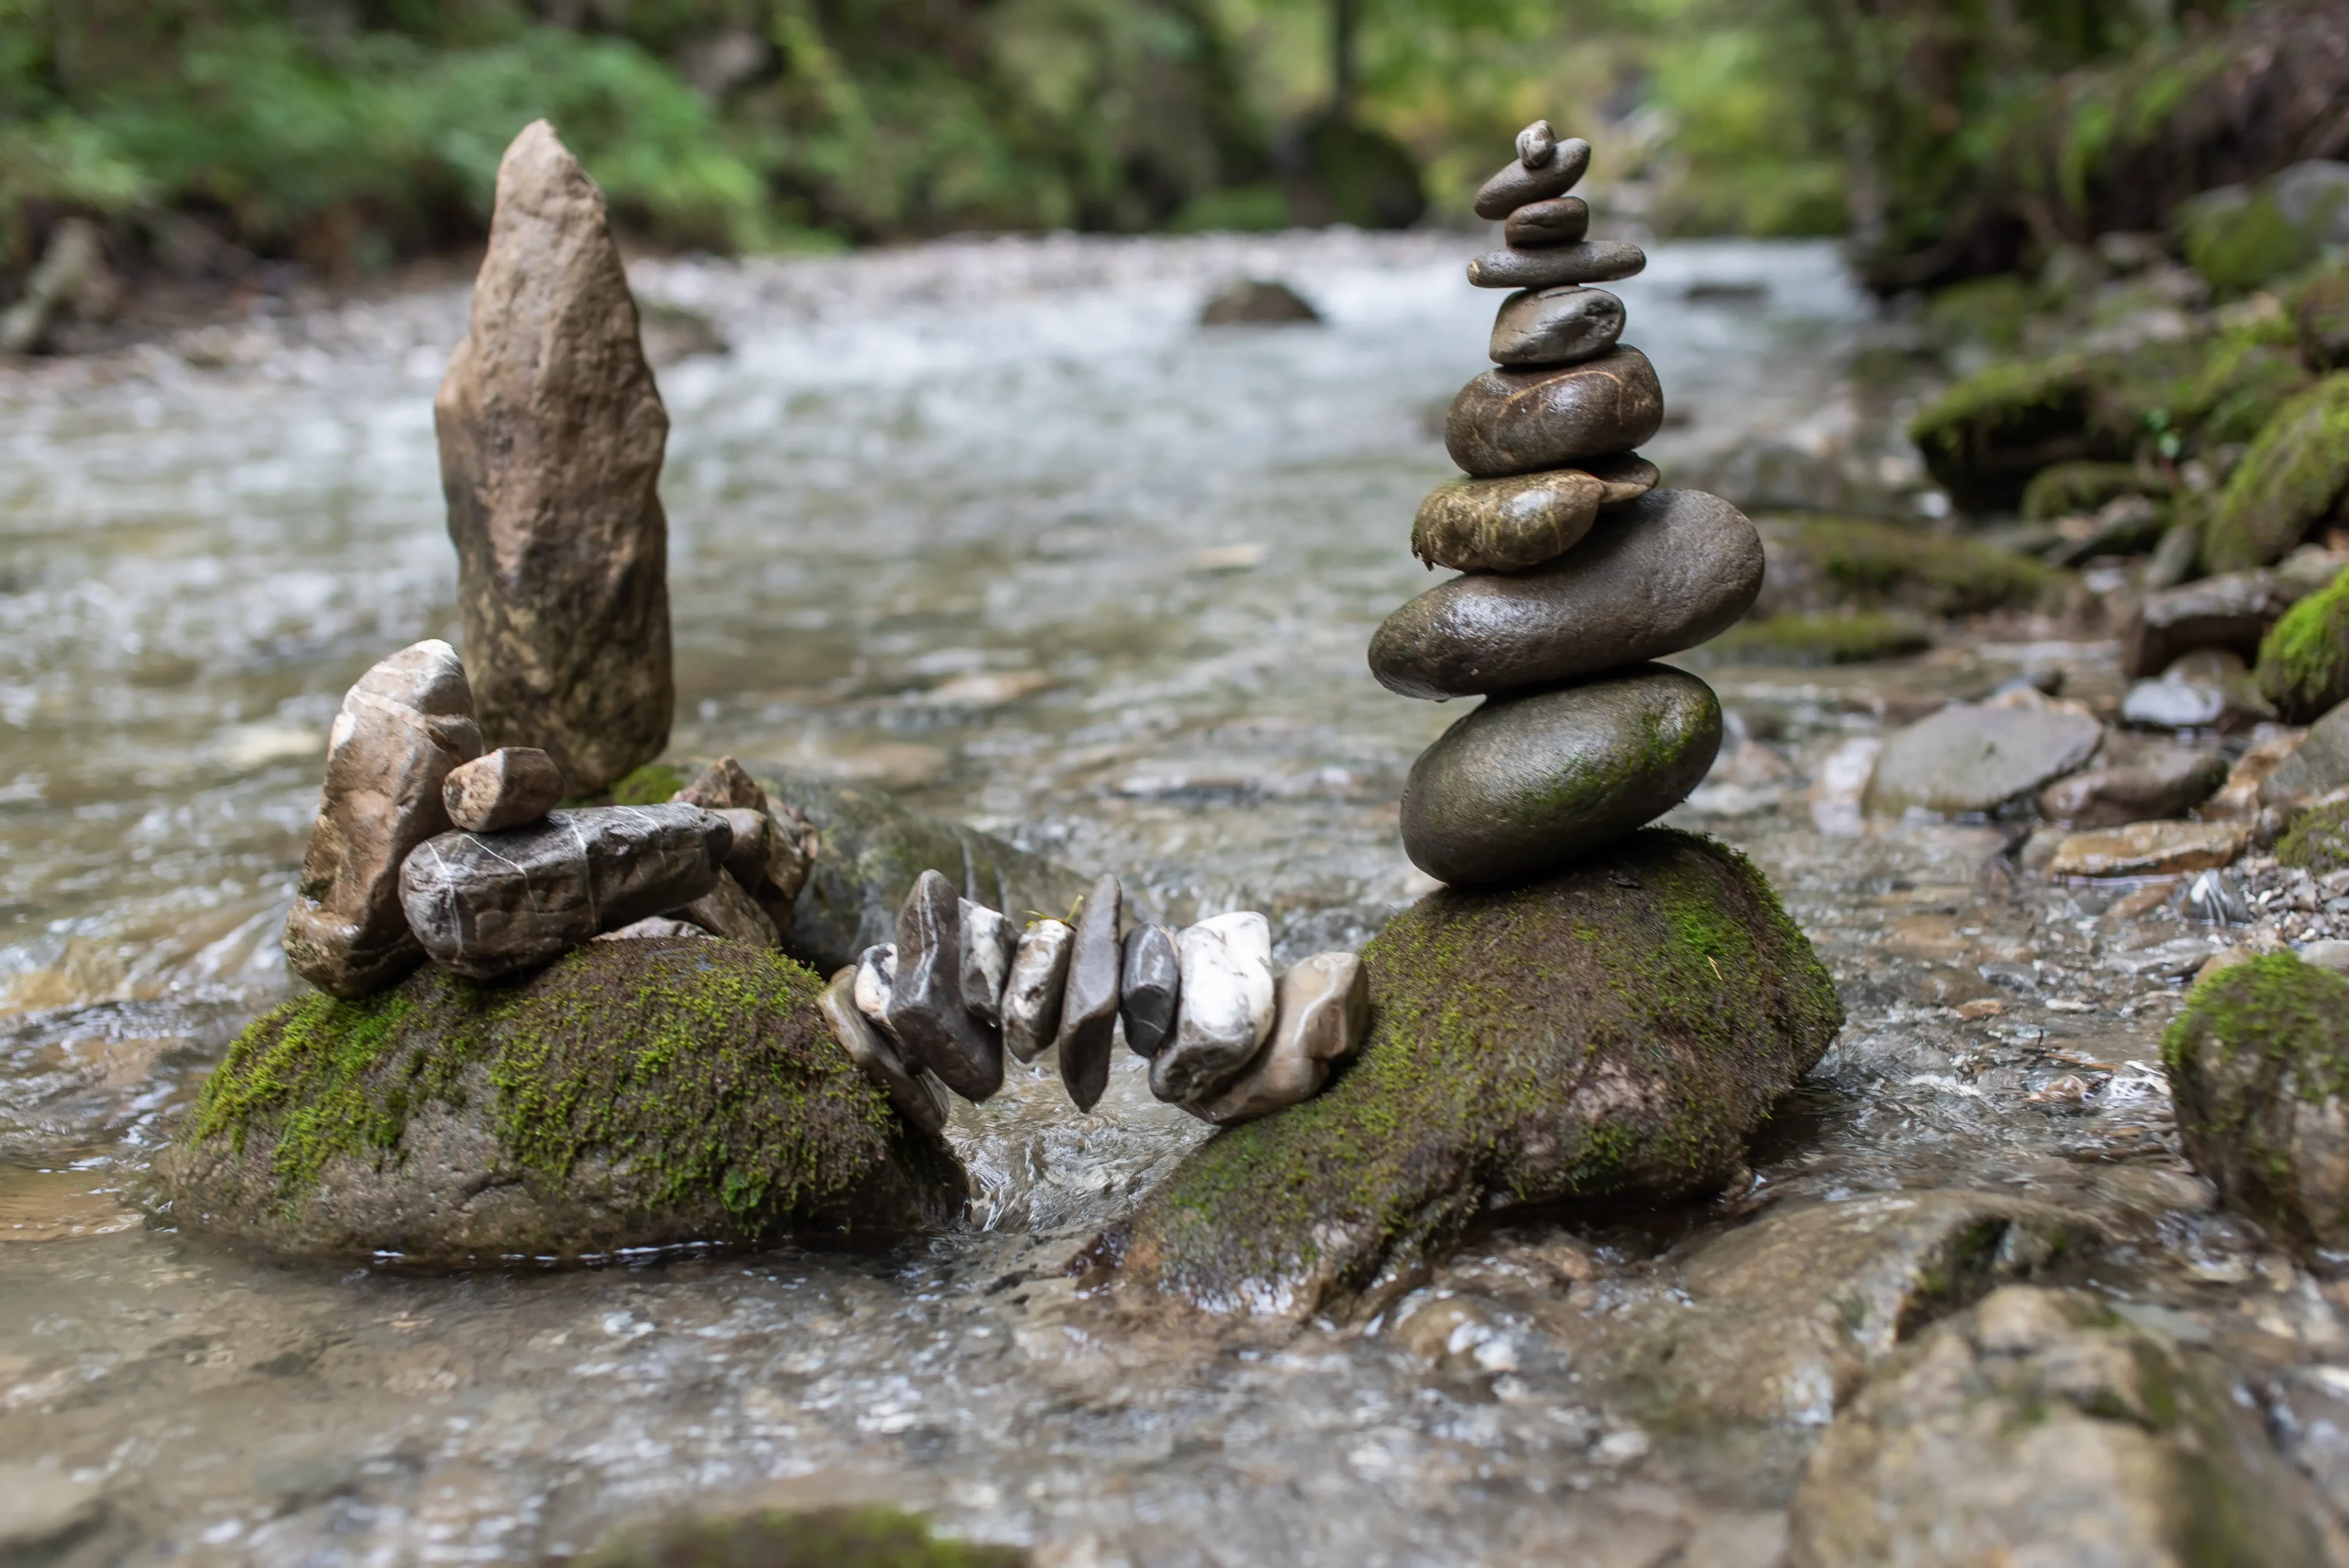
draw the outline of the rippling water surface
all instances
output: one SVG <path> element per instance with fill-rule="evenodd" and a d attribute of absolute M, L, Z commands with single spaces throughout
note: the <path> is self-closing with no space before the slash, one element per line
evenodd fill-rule
<path fill-rule="evenodd" d="M 1390 1334 L 1186 1323 L 1122 1332 L 1072 1300 L 1057 1264 L 1200 1136 L 1143 1091 L 1131 1057 L 1092 1117 L 1033 1076 L 953 1128 L 984 1189 L 966 1230 L 888 1255 L 678 1259 L 636 1268 L 435 1278 L 274 1265 L 155 1227 L 130 1205 L 147 1154 L 228 1037 L 287 984 L 275 949 L 339 693 L 375 658 L 419 637 L 457 635 L 429 402 L 464 306 L 457 295 L 377 302 L 222 337 L 192 365 L 161 351 L 0 382 L 0 1480 L 31 1479 L 73 1503 L 72 1559 L 323 1563 L 530 1561 L 578 1549 L 616 1519 L 696 1497 L 902 1498 L 960 1530 L 1071 1563 L 1773 1562 L 1795 1435 L 1732 1461 L 1697 1435 L 1647 1430 L 1559 1332 L 1507 1315 L 1433 1355 Z M 1334 235 L 1273 241 L 980 244 L 792 266 L 641 266 L 641 290 L 708 313 L 733 347 L 664 368 L 681 755 L 733 752 L 882 782 L 1081 864 L 1122 869 L 1172 913 L 1266 908 L 1287 956 L 1360 940 L 1422 884 L 1394 841 L 1402 772 L 1457 711 L 1391 697 L 1361 656 L 1376 620 L 1430 580 L 1405 548 L 1417 498 L 1445 473 L 1440 413 L 1481 357 L 1494 299 L 1464 285 L 1459 240 Z M 1938 1087 L 1964 1052 L 2011 1054 L 2013 1101 L 2045 1065 L 1948 1013 L 2000 953 L 2030 952 L 2012 1027 L 2146 1056 L 2174 988 L 2168 978 L 2092 978 L 2109 938 L 2080 907 L 1984 903 L 1975 871 L 2001 840 L 1981 826 L 1822 834 L 1805 783 L 1898 698 L 1975 688 L 2051 656 L 2109 676 L 2105 652 L 1992 648 L 1843 680 L 1719 679 L 1782 767 L 1713 788 L 1682 815 L 1760 854 L 1845 983 L 1855 1026 L 1762 1177 L 1791 1194 L 2006 1181 L 2157 1219 L 2181 1198 L 2075 1147 L 2102 1136 Z M 1651 456 L 1764 499 L 1785 463 L 1877 462 L 1849 362 L 1876 328 L 1826 246 L 1667 246 L 1623 294 L 1676 414 Z M 1325 311 L 1321 327 L 1205 332 L 1191 324 L 1206 288 L 1244 270 L 1286 275 Z M 1663 1233 L 1536 1230 L 1460 1264 L 1506 1271 L 1558 1237 L 1630 1282 Z"/>

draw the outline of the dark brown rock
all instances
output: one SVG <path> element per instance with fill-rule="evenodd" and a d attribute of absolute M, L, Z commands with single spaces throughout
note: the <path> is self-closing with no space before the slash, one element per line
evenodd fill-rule
<path fill-rule="evenodd" d="M 695 807 L 669 805 L 559 811 L 533 825 L 487 835 L 450 831 L 425 842 L 408 857 L 400 878 L 401 902 L 410 927 L 435 962 L 473 978 L 492 978 L 546 962 L 601 933 L 698 900 L 717 885 L 731 836 L 722 817 Z"/>
<path fill-rule="evenodd" d="M 1718 635 L 1743 616 L 1759 593 L 1764 551 L 1752 524 L 1730 504 L 1701 492 L 1658 490 L 1601 514 L 1588 535 L 1557 562 L 1515 576 L 1473 575 L 1452 579 L 1410 601 L 1388 617 L 1370 644 L 1370 667 L 1383 685 L 1404 695 L 1433 699 L 1541 686 L 1685 649 Z"/>
<path fill-rule="evenodd" d="M 554 758 L 574 794 L 592 794 L 658 754 L 667 742 L 673 705 L 665 518 L 657 491 L 668 421 L 641 348 L 637 315 L 599 192 L 543 120 L 517 136 L 501 163 L 488 250 L 475 286 L 470 335 L 458 345 L 434 404 L 450 532 L 458 552 L 465 646 L 482 730 L 492 743 L 538 746 Z"/>
<path fill-rule="evenodd" d="M 1320 317 L 1311 306 L 1286 284 L 1275 280 L 1250 280 L 1232 284 L 1210 299 L 1201 310 L 1200 324 L 1207 327 L 1273 325 L 1318 322 Z"/>
<path fill-rule="evenodd" d="M 1551 198 L 1522 206 L 1510 213 L 1505 225 L 1505 240 L 1511 247 L 1535 247 L 1569 244 L 1585 238 L 1590 216 L 1588 204 L 1579 197 Z"/>
<path fill-rule="evenodd" d="M 307 846 L 295 903 L 287 919 L 284 947 L 294 971 L 333 996 L 356 997 L 390 986 L 424 961 L 425 950 L 411 931 L 400 902 L 401 867 L 416 846 L 450 828 L 443 787 L 450 772 L 481 754 L 481 739 L 464 669 L 448 644 L 434 640 L 417 643 L 373 667 L 347 692 L 332 728 L 319 812 Z"/>
<path fill-rule="evenodd" d="M 563 774 L 544 752 L 530 747 L 503 747 L 453 768 L 443 784 L 443 800 L 450 823 L 459 829 L 476 832 L 493 832 L 539 820 L 565 798 Z"/>
<path fill-rule="evenodd" d="M 765 791 L 742 763 L 731 756 L 724 756 L 705 766 L 674 798 L 678 802 L 711 810 L 742 809 L 763 811 L 769 803 Z"/>
<path fill-rule="evenodd" d="M 1161 925 L 1141 925 L 1129 931 L 1124 939 L 1120 984 L 1120 1008 L 1129 1048 L 1144 1058 L 1154 1057 L 1174 1028 L 1180 995 L 1179 961 L 1173 930 Z"/>
<path fill-rule="evenodd" d="M 1497 477 L 1577 463 L 1578 460 L 1629 452 L 1651 439 L 1662 427 L 1663 396 L 1651 362 L 1633 347 L 1619 346 L 1602 357 L 1562 369 L 1495 369 L 1475 379 L 1456 396 L 1446 421 L 1445 447 L 1456 464 L 1474 477 Z"/>
<path fill-rule="evenodd" d="M 2075 827 L 2095 828 L 2179 815 L 2208 800 L 2228 778 L 2230 762 L 2222 753 L 2173 748 L 2150 753 L 2142 760 L 2129 764 L 2100 766 L 2060 780 L 2042 792 L 2039 803 L 2043 815 Z"/>
<path fill-rule="evenodd" d="M 779 935 L 772 920 L 730 871 L 721 870 L 713 887 L 700 897 L 667 913 L 713 935 L 755 947 L 769 948 L 779 946 Z"/>
<path fill-rule="evenodd" d="M 1520 157 L 1493 174 L 1477 192 L 1473 204 L 1476 216 L 1494 221 L 1505 220 L 1516 207 L 1564 194 L 1572 189 L 1588 168 L 1591 153 L 1590 144 L 1581 138 L 1570 138 L 1556 143 L 1548 157 L 1537 166 L 1528 167 Z"/>
<path fill-rule="evenodd" d="M 764 811 L 739 807 L 709 808 L 727 820 L 733 837 L 726 861 L 726 869 L 747 892 L 760 888 L 766 881 L 770 848 L 769 838 L 775 826 Z M 685 804 L 682 794 L 677 803 Z"/>
<path fill-rule="evenodd" d="M 1449 884 L 1486 884 L 1535 878 L 1628 834 L 1672 807 L 1702 780 L 1719 750 L 1723 723 L 1717 699 L 1702 680 L 1677 670 L 1649 664 L 1596 678 L 1577 685 L 1493 698 L 1455 723 L 1415 761 L 1404 787 L 1401 828 L 1405 852 L 1418 867 Z"/>
<path fill-rule="evenodd" d="M 878 1031 L 860 1009 L 853 996 L 857 969 L 845 966 L 827 985 L 819 1002 L 834 1036 L 869 1082 L 887 1095 L 893 1106 L 910 1126 L 934 1135 L 943 1130 L 950 1111 L 948 1093 L 933 1074 L 910 1070 L 899 1056 L 895 1044 Z"/>
<path fill-rule="evenodd" d="M 887 1024 L 904 1049 L 907 1066 L 934 1072 L 953 1091 L 974 1102 L 986 1100 L 1000 1088 L 1003 1070 L 1001 1044 L 965 1006 L 962 1001 L 959 895 L 936 870 L 924 870 L 905 899 L 897 921 L 895 970 L 887 1007 Z"/>
<path fill-rule="evenodd" d="M 1094 882 L 1077 919 L 1055 1047 L 1062 1081 L 1072 1101 L 1081 1111 L 1090 1111 L 1106 1087 L 1120 1002 L 1122 890 L 1117 877 L 1105 874 Z"/>
<path fill-rule="evenodd" d="M 1625 325 L 1624 306 L 1619 297 L 1603 290 L 1568 286 L 1537 290 L 1521 290 L 1506 299 L 1496 315 L 1488 347 L 1488 357 L 1503 366 L 1524 367 L 1573 364 L 1599 357 L 1615 348 Z"/>
<path fill-rule="evenodd" d="M 1615 281 L 1633 276 L 1645 269 L 1646 256 L 1640 247 L 1627 243 L 1609 241 L 1582 241 L 1531 250 L 1510 248 L 1484 254 L 1469 262 L 1467 275 L 1473 286 L 1521 289 Z"/>

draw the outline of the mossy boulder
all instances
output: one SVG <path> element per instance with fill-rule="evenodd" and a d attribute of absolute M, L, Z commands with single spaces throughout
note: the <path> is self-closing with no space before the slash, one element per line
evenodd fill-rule
<path fill-rule="evenodd" d="M 2277 840 L 2274 852 L 2279 864 L 2323 876 L 2349 865 L 2349 803 L 2334 803 L 2310 807 L 2294 818 L 2289 830 Z"/>
<path fill-rule="evenodd" d="M 1854 613 L 1775 616 L 1744 621 L 1700 649 L 1692 658 L 1701 663 L 1803 666 L 1841 665 L 1893 659 L 1925 651 L 1932 643 L 1931 628 L 1915 616 L 1899 612 L 1861 611 Z"/>
<path fill-rule="evenodd" d="M 2200 559 L 2203 571 L 2213 574 L 2264 566 L 2282 557 L 2335 510 L 2349 484 L 2349 373 L 2327 377 L 2283 405 L 2262 429 L 2227 483 L 2216 513 L 2204 529 Z"/>
<path fill-rule="evenodd" d="M 2024 519 L 2044 521 L 2095 512 L 2113 500 L 2126 494 L 2162 495 L 2168 486 L 2145 474 L 2134 463 L 2085 461 L 2057 463 L 2033 477 L 2023 493 L 2020 509 Z"/>
<path fill-rule="evenodd" d="M 1816 615 L 1846 609 L 1900 609 L 1934 617 L 1959 616 L 2004 608 L 2055 607 L 2076 587 L 2077 578 L 2042 562 L 1977 540 L 1929 534 L 1885 524 L 1826 516 L 1768 516 L 1758 521 L 1766 563 L 1763 592 L 1755 607 L 1756 616 Z"/>
<path fill-rule="evenodd" d="M 2278 280 L 2316 260 L 2326 245 L 2349 238 L 2349 165 L 2314 161 L 2292 164 L 2255 186 L 2223 186 L 2178 203 L 2170 215 L 2188 263 L 2217 289 L 2246 291 Z"/>
<path fill-rule="evenodd" d="M 2092 423 L 2090 364 L 2081 356 L 2067 355 L 2045 361 L 2000 361 L 1955 384 L 1913 419 L 1908 432 L 1923 455 L 1930 474 L 1961 511 L 1990 511 L 2014 507 L 2035 473 L 2060 462 L 2128 456 L 2127 449 L 2100 437 Z"/>
<path fill-rule="evenodd" d="M 2349 1091 L 2349 981 L 2287 951 L 2267 954 L 2220 971 L 2196 987 L 2163 1039 L 2163 1058 L 2171 1084 L 2179 1133 L 2191 1163 L 2216 1184 L 2225 1203 L 2260 1220 L 2288 1245 L 2334 1251 L 2349 1246 L 2349 1116 L 2343 1103 Z"/>
<path fill-rule="evenodd" d="M 154 1173 L 176 1220 L 294 1253 L 350 1256 L 388 1251 L 433 1265 L 514 1256 L 568 1257 L 669 1244 L 887 1237 L 949 1223 L 966 1194 L 961 1168 L 943 1144 L 905 1126 L 836 1043 L 818 1009 L 819 977 L 780 954 L 715 940 L 592 942 L 523 979 L 481 983 L 429 968 L 393 989 L 354 1002 L 311 994 L 258 1018 L 232 1045 Z"/>
<path fill-rule="evenodd" d="M 936 1539 L 918 1518 L 885 1505 L 806 1511 L 760 1509 L 711 1516 L 684 1516 L 615 1532 L 578 1560 L 578 1568 L 1020 1568 L 1030 1558 L 1018 1549 Z"/>
<path fill-rule="evenodd" d="M 2255 672 L 2260 691 L 2286 723 L 2307 724 L 2349 698 L 2349 573 L 2344 573 L 2327 587 L 2292 605 L 2261 640 Z"/>
<path fill-rule="evenodd" d="M 2293 305 L 2292 321 L 2298 348 L 2306 363 L 2322 372 L 2349 369 L 2349 267 L 2330 267 L 2320 270 L 2303 281 Z"/>
<path fill-rule="evenodd" d="M 1364 1052 L 1317 1099 L 1219 1136 L 1195 1151 L 1135 1212 L 1081 1255 L 1097 1285 L 1185 1299 L 1212 1310 L 1346 1316 L 1368 1312 L 1410 1282 L 1478 1215 L 1513 1205 L 1607 1197 L 1665 1200 L 1713 1191 L 1743 1163 L 1751 1137 L 1781 1096 L 1815 1064 L 1840 1028 L 1844 1013 L 1828 975 L 1758 870 L 1731 848 L 1682 832 L 1650 829 L 1540 882 L 1499 891 L 1440 890 L 1397 915 L 1364 950 L 1373 1018 Z"/>

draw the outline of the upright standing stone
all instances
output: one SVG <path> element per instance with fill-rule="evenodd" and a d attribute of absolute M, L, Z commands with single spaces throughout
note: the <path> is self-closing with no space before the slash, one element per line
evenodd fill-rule
<path fill-rule="evenodd" d="M 400 902 L 400 870 L 411 849 L 451 827 L 442 791 L 450 772 L 481 754 L 481 743 L 464 668 L 447 643 L 427 639 L 373 666 L 347 693 L 333 725 L 321 802 L 284 940 L 291 968 L 318 988 L 338 997 L 358 997 L 394 984 L 423 962 L 426 951 L 411 931 Z"/>
<path fill-rule="evenodd" d="M 470 335 L 458 345 L 434 404 L 450 531 L 458 551 L 465 643 L 481 727 L 492 744 L 536 746 L 552 755 L 574 794 L 593 793 L 658 754 L 667 742 L 673 706 L 664 514 L 656 491 L 668 422 L 640 344 L 637 313 L 598 191 L 544 120 L 529 125 L 507 150 L 500 168 L 489 247 L 475 286 Z"/>
<path fill-rule="evenodd" d="M 1128 932 L 1123 943 L 1120 1006 L 1129 1048 L 1146 1058 L 1154 1056 L 1174 1030 L 1179 998 L 1179 963 L 1173 929 L 1158 925 L 1142 925 Z"/>
<path fill-rule="evenodd" d="M 944 877 L 934 869 L 924 871 L 908 895 L 898 918 L 895 971 L 886 1011 L 886 1023 L 904 1047 L 908 1065 L 935 1073 L 953 1091 L 974 1102 L 986 1100 L 1000 1087 L 1003 1073 L 1001 1044 L 967 1009 L 963 1003 L 959 897 Z"/>
<path fill-rule="evenodd" d="M 1122 888 L 1117 877 L 1106 874 L 1097 879 L 1087 895 L 1076 924 L 1056 1045 L 1063 1084 L 1079 1110 L 1090 1111 L 1106 1087 L 1120 1001 Z"/>

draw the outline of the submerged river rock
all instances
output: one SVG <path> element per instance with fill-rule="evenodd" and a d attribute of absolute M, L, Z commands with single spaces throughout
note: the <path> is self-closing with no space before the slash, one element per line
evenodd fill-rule
<path fill-rule="evenodd" d="M 932 1137 L 909 1131 L 841 1049 L 820 1010 L 821 981 L 792 961 L 727 941 L 593 941 L 518 983 L 481 984 L 429 968 L 394 990 L 353 1002 L 316 996 L 285 1003 L 247 1028 L 207 1084 L 176 1145 L 157 1161 L 156 1177 L 179 1224 L 249 1240 L 279 1252 L 334 1257 L 397 1254 L 415 1263 L 456 1264 L 504 1258 L 566 1258 L 692 1241 L 820 1240 L 932 1230 L 959 1211 L 965 1183 L 956 1158 Z"/>
<path fill-rule="evenodd" d="M 1682 1198 L 1716 1189 L 1743 1165 L 1749 1139 L 1776 1102 L 1829 1046 L 1845 1016 L 1827 975 L 1759 873 L 1734 851 L 1683 834 L 1651 830 L 1547 880 L 1497 892 L 1440 891 L 1397 916 L 1363 951 L 1374 1023 L 1361 1056 L 1313 1101 L 1210 1141 L 1091 1251 L 1092 1265 L 1124 1291 L 1166 1293 L 1216 1310 L 1294 1317 L 1364 1315 L 1412 1282 L 1481 1212 L 1572 1197 Z"/>

